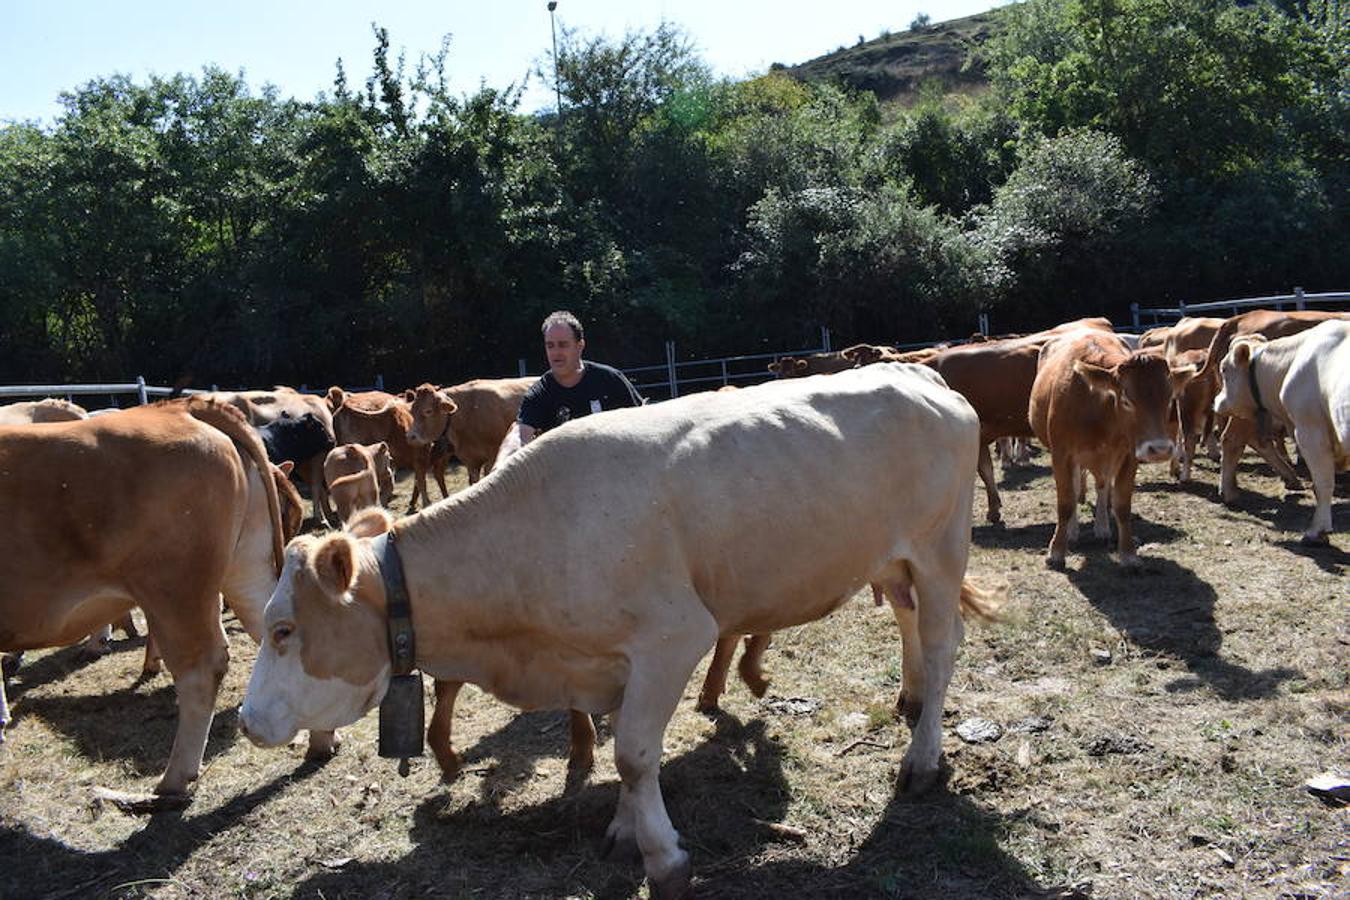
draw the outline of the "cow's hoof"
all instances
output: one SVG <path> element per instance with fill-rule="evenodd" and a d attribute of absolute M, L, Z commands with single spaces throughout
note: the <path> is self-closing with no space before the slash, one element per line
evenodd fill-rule
<path fill-rule="evenodd" d="M 1122 555 L 1119 562 L 1119 564 L 1122 570 L 1128 573 L 1133 574 L 1140 572 L 1142 568 L 1141 558 L 1134 554 Z"/>
<path fill-rule="evenodd" d="M 1329 546 L 1330 542 L 1328 533 L 1322 532 L 1323 533 L 1312 534 L 1304 533 L 1300 539 L 1300 544 L 1305 547 L 1322 548 Z"/>
<path fill-rule="evenodd" d="M 769 686 L 769 680 L 760 675 L 752 674 L 747 674 L 743 668 L 740 672 L 742 679 L 754 697 L 759 698 L 764 697 Z"/>
<path fill-rule="evenodd" d="M 154 794 L 149 795 L 129 793 L 96 786 L 93 790 L 94 801 L 98 803 L 110 803 L 123 812 L 142 814 L 184 809 L 189 806 L 192 798 L 191 793 L 185 790 L 164 790 L 157 787 Z"/>
<path fill-rule="evenodd" d="M 695 707 L 695 711 L 709 717 L 717 717 L 721 712 L 717 699 L 707 700 L 700 695 Z"/>
<path fill-rule="evenodd" d="M 441 772 L 441 783 L 450 784 L 456 781 L 461 771 L 461 763 L 458 754 L 452 750 L 444 753 L 433 748 L 433 752 Z"/>
<path fill-rule="evenodd" d="M 692 885 L 692 862 L 686 854 L 685 859 L 670 872 L 658 879 L 650 879 L 652 897 L 658 900 L 693 900 L 694 896 Z"/>
<path fill-rule="evenodd" d="M 333 758 L 337 753 L 342 743 L 342 739 L 336 731 L 311 731 L 305 757 L 308 762 L 324 762 Z"/>
<path fill-rule="evenodd" d="M 0 659 L 0 676 L 7 681 L 13 678 L 17 673 L 22 661 L 23 655 L 20 651 L 19 653 L 5 654 Z"/>
<path fill-rule="evenodd" d="M 998 525 L 1002 523 L 1001 513 L 995 510 L 991 510 L 987 513 L 986 518 L 989 525 Z"/>
<path fill-rule="evenodd" d="M 1047 555 L 1045 562 L 1047 567 L 1056 571 L 1062 571 L 1066 568 L 1065 556 L 1054 554 Z"/>
<path fill-rule="evenodd" d="M 902 766 L 899 778 L 899 788 L 902 793 L 908 796 L 913 797 L 924 795 L 935 787 L 939 781 L 940 769 L 918 769 L 906 761 Z"/>

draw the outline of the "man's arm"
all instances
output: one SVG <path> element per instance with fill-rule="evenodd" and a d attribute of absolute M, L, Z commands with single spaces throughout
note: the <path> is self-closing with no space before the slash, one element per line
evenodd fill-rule
<path fill-rule="evenodd" d="M 643 406 L 644 400 L 638 392 L 635 387 L 624 374 L 616 369 L 616 374 L 626 390 L 629 400 L 629 406 Z"/>
<path fill-rule="evenodd" d="M 536 437 L 538 433 L 535 429 L 528 425 L 517 422 L 506 434 L 500 445 L 493 466 L 494 471 L 504 463 L 506 459 Z"/>

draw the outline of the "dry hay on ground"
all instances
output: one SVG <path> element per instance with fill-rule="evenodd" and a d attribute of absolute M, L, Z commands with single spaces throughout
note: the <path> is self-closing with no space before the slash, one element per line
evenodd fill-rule
<path fill-rule="evenodd" d="M 915 802 L 895 795 L 892 782 L 909 733 L 891 714 L 899 680 L 898 638 L 891 615 L 860 598 L 832 618 L 778 635 L 765 661 L 773 682 L 764 703 L 734 683 L 716 720 L 694 713 L 695 679 L 668 733 L 662 782 L 673 820 L 693 854 L 700 894 L 715 897 L 1138 897 L 1331 896 L 1347 885 L 1347 819 L 1301 789 L 1307 777 L 1347 762 L 1347 502 L 1339 499 L 1332 549 L 1305 552 L 1296 541 L 1310 511 L 1310 493 L 1281 499 L 1282 487 L 1262 468 L 1243 466 L 1245 501 L 1233 511 L 1216 504 L 1216 467 L 1201 460 L 1197 485 L 1178 487 L 1160 466 L 1143 470 L 1135 504 L 1144 571 L 1123 575 L 1099 545 L 1075 549 L 1064 573 L 1048 571 L 1041 562 L 1051 533 L 1053 491 L 1044 464 L 1005 477 L 1005 527 L 976 526 L 971 571 L 1009 581 L 1011 600 L 1003 623 L 969 628 L 948 699 L 945 748 L 951 772 L 945 788 Z M 607 739 L 592 779 L 575 797 L 563 798 L 567 729 L 562 713 L 519 714 L 470 688 L 462 696 L 454 731 L 466 768 L 456 784 L 443 787 L 428 756 L 406 781 L 375 755 L 375 716 L 347 730 L 342 753 L 323 767 L 304 764 L 302 743 L 287 750 L 258 750 L 237 735 L 235 717 L 255 649 L 231 620 L 233 663 L 221 694 L 199 791 L 187 811 L 142 818 L 90 803 L 94 785 L 146 791 L 165 765 L 174 721 L 173 692 L 166 675 L 138 685 L 139 642 L 121 642 L 111 657 L 81 665 L 73 649 L 30 655 L 11 692 L 17 719 L 0 756 L 0 897 L 644 897 L 640 867 L 597 857 L 618 790 Z M 993 744 L 963 745 L 954 726 L 973 715 L 1000 723 L 1004 735 Z"/>

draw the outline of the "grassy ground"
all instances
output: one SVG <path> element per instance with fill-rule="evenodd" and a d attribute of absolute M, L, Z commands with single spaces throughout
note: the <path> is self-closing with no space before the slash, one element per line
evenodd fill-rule
<path fill-rule="evenodd" d="M 827 620 L 779 634 L 765 660 L 773 684 L 762 702 L 734 683 L 715 720 L 694 713 L 695 681 L 668 732 L 662 782 L 672 818 L 694 856 L 697 889 L 703 897 L 1344 897 L 1350 885 L 1350 835 L 1346 810 L 1329 809 L 1302 789 L 1306 777 L 1347 764 L 1350 503 L 1338 500 L 1333 548 L 1306 552 L 1296 542 L 1310 512 L 1311 494 L 1288 496 L 1263 468 L 1243 467 L 1246 500 L 1232 511 L 1216 504 L 1216 467 L 1203 460 L 1195 486 L 1176 487 L 1161 468 L 1143 470 L 1135 507 L 1144 571 L 1124 575 L 1099 545 L 1077 547 L 1065 572 L 1048 571 L 1041 561 L 1051 533 L 1052 489 L 1043 458 L 1005 478 L 1005 527 L 977 526 L 971 572 L 1008 581 L 1011 599 L 1002 623 L 969 629 L 947 704 L 947 784 L 917 802 L 895 794 L 892 784 L 909 732 L 891 713 L 899 682 L 898 636 L 889 614 L 860 598 Z M 31 655 L 10 689 L 16 720 L 0 753 L 0 897 L 645 897 L 640 867 L 599 859 L 598 848 L 618 791 L 606 734 L 590 784 L 564 798 L 567 727 L 562 713 L 518 714 L 469 687 L 461 697 L 455 729 L 466 772 L 444 787 L 429 756 L 404 780 L 376 753 L 374 716 L 349 729 L 340 755 L 322 767 L 303 763 L 303 747 L 259 751 L 237 735 L 235 718 L 255 649 L 231 619 L 234 664 L 224 685 L 197 794 L 186 811 L 138 817 L 93 800 L 95 786 L 148 791 L 165 765 L 175 718 L 173 689 L 167 675 L 137 685 L 140 641 L 124 641 L 105 659 L 85 664 L 72 648 Z M 1005 731 L 996 743 L 965 745 L 953 731 L 973 715 L 998 722 Z"/>

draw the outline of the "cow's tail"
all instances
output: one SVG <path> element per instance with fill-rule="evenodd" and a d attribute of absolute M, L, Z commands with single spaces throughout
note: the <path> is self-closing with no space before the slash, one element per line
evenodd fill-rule
<path fill-rule="evenodd" d="M 990 588 L 979 585 L 969 577 L 965 577 L 962 582 L 960 598 L 960 611 L 964 619 L 974 618 L 987 622 L 997 621 L 999 611 L 1008 599 L 1006 586 L 1001 585 Z"/>
<path fill-rule="evenodd" d="M 1239 324 L 1239 317 L 1235 316 L 1226 320 L 1215 333 L 1208 348 L 1207 356 L 1203 366 L 1195 375 L 1196 379 L 1211 377 L 1219 368 L 1228 351 Z"/>
<path fill-rule="evenodd" d="M 234 442 L 254 464 L 257 469 L 264 488 L 272 530 L 272 542 L 275 568 L 279 576 L 283 566 L 284 557 L 283 528 L 276 485 L 272 476 L 267 455 L 260 436 L 237 407 L 211 398 L 191 397 L 186 400 L 186 409 L 193 417 L 222 432 Z"/>

